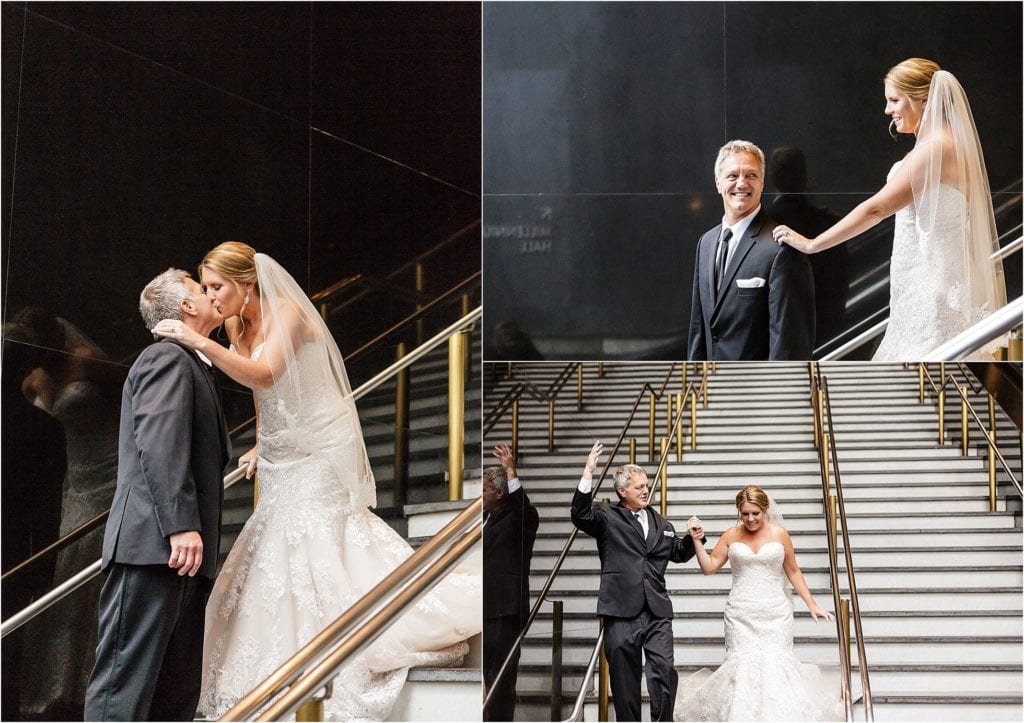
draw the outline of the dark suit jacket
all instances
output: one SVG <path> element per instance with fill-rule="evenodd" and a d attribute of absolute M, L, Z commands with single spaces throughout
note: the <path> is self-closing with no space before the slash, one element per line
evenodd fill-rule
<path fill-rule="evenodd" d="M 811 360 L 815 335 L 815 314 L 813 277 L 807 256 L 787 246 L 777 245 L 770 232 L 776 225 L 762 208 L 738 241 L 717 301 L 713 289 L 713 272 L 716 248 L 722 227 L 718 225 L 703 235 L 698 242 L 693 283 L 688 355 L 689 360 Z M 759 288 L 739 288 L 737 280 L 764 279 L 764 285 Z"/>
<path fill-rule="evenodd" d="M 146 348 L 132 366 L 123 387 L 119 439 L 119 458 L 117 486 L 105 531 L 102 555 L 103 570 L 114 562 L 138 565 L 166 565 L 170 555 L 169 535 L 190 530 L 200 531 L 203 543 L 203 562 L 197 574 L 213 579 L 218 561 L 224 472 L 231 455 L 230 441 L 211 371 L 191 351 L 170 340 L 163 340 Z"/>
<path fill-rule="evenodd" d="M 645 540 L 639 523 L 630 511 L 618 504 L 592 504 L 592 494 L 584 494 L 576 490 L 572 501 L 571 516 L 574 525 L 596 539 L 601 563 L 601 580 L 596 614 L 617 617 L 633 617 L 642 612 L 645 601 L 656 616 L 670 619 L 673 614 L 672 605 L 667 592 L 664 575 L 668 562 L 686 562 L 696 553 L 690 535 L 677 537 L 672 524 L 648 506 L 651 535 Z"/>
<path fill-rule="evenodd" d="M 529 612 L 529 576 L 534 544 L 539 523 L 539 516 L 522 487 L 507 497 L 503 507 L 490 515 L 483 529 L 483 593 L 484 617 L 490 619 L 506 616 L 515 616 L 525 619 Z"/>

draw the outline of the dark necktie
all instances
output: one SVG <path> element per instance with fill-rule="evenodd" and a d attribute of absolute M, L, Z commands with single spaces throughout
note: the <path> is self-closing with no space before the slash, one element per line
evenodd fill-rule
<path fill-rule="evenodd" d="M 716 296 L 720 292 L 725 273 L 728 256 L 729 243 L 732 237 L 732 233 L 731 229 L 726 228 L 719 241 L 716 252 L 715 275 L 715 286 Z"/>

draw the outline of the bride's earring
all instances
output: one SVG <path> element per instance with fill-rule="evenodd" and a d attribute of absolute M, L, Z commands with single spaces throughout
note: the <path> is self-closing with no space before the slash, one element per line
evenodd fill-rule
<path fill-rule="evenodd" d="M 247 292 L 244 299 L 244 305 L 248 305 L 250 302 L 250 294 L 251 293 Z"/>

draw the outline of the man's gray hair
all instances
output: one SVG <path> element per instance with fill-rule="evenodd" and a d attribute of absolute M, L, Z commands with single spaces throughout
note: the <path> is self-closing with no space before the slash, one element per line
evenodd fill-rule
<path fill-rule="evenodd" d="M 722 165 L 728 156 L 738 153 L 749 153 L 755 155 L 758 159 L 763 178 L 766 166 L 764 153 L 758 146 L 749 141 L 736 139 L 728 142 L 720 148 L 714 166 L 714 173 L 716 178 L 720 175 Z"/>
<path fill-rule="evenodd" d="M 495 466 L 483 469 L 483 484 L 489 487 L 496 492 L 508 493 L 508 481 L 506 473 L 502 467 Z"/>
<path fill-rule="evenodd" d="M 159 275 L 147 284 L 140 295 L 139 309 L 147 329 L 151 331 L 161 319 L 181 320 L 181 302 L 192 294 L 184 282 L 184 278 L 191 278 L 190 274 L 186 271 L 172 267 Z"/>
<path fill-rule="evenodd" d="M 642 474 L 646 476 L 646 472 L 644 468 L 634 464 L 624 464 L 615 470 L 613 476 L 614 486 L 616 491 L 620 488 L 625 488 L 629 480 L 636 474 Z"/>

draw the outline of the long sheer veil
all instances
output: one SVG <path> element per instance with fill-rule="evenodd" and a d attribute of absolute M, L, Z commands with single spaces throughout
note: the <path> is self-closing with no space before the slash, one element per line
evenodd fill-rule
<path fill-rule="evenodd" d="M 766 521 L 770 526 L 784 527 L 784 517 L 773 497 L 768 496 L 769 504 L 766 514 Z M 793 591 L 793 586 L 784 570 L 782 575 L 783 587 L 788 594 Z"/>
<path fill-rule="evenodd" d="M 335 477 L 348 487 L 352 504 L 356 506 L 375 507 L 376 490 L 354 399 L 342 356 L 332 335 L 303 290 L 286 270 L 266 254 L 256 252 L 255 260 L 265 332 L 280 330 L 274 336 L 284 360 L 283 371 L 275 375 L 273 389 L 289 435 L 306 453 L 325 457 L 335 471 Z M 282 312 L 290 308 L 297 311 L 301 324 L 301 334 L 292 335 L 283 332 L 290 327 Z M 328 411 L 331 423 L 316 423 L 325 419 L 323 414 L 304 413 L 314 408 Z"/>
<path fill-rule="evenodd" d="M 962 263 L 967 272 L 969 289 L 951 293 L 950 303 L 956 310 L 968 315 L 971 323 L 1003 306 L 1006 299 L 1002 262 L 989 259 L 999 248 L 999 244 L 987 174 L 982 149 L 966 94 L 958 80 L 949 71 L 939 70 L 934 72 L 917 137 L 915 152 L 918 157 L 911 174 L 915 212 L 921 232 L 921 243 L 926 245 L 941 212 L 949 213 L 948 209 L 940 208 L 939 186 L 942 182 L 943 156 L 954 171 L 954 182 L 966 197 L 960 228 L 965 229 Z"/>

